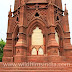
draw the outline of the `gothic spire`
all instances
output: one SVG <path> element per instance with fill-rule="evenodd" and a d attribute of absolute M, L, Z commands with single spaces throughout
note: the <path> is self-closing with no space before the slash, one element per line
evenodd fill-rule
<path fill-rule="evenodd" d="M 65 9 L 64 14 L 67 15 L 68 15 L 68 11 L 66 7 L 66 3 L 65 5 Z"/>
<path fill-rule="evenodd" d="M 65 5 L 65 10 L 67 13 L 66 3 Z"/>
<path fill-rule="evenodd" d="M 10 13 L 11 11 L 11 4 L 10 6 Z"/>

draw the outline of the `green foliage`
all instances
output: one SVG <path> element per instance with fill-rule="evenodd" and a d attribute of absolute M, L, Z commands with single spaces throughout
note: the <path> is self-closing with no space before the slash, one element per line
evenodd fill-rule
<path fill-rule="evenodd" d="M 0 62 L 2 62 L 3 53 L 0 53 Z"/>
<path fill-rule="evenodd" d="M 3 49 L 6 43 L 6 42 L 1 39 L 0 42 L 0 62 L 2 62 L 3 53 Z"/>

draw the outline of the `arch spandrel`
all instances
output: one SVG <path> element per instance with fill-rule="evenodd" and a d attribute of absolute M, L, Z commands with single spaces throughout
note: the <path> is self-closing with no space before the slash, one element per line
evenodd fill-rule
<path fill-rule="evenodd" d="M 55 24 L 55 28 L 57 28 L 61 36 L 65 35 L 63 34 L 64 30 L 61 24 L 61 22 L 60 24 L 59 22 Z"/>
<path fill-rule="evenodd" d="M 15 33 L 19 32 L 18 29 L 19 31 L 19 26 L 17 25 L 16 25 L 13 32 L 12 37 L 15 38 L 17 34 Z"/>
<path fill-rule="evenodd" d="M 37 19 L 36 21 L 36 19 L 31 22 L 30 23 L 28 26 L 27 33 L 31 35 L 33 30 L 37 27 L 38 27 L 42 30 L 43 34 L 46 32 L 46 27 L 45 23 L 41 20 Z"/>
<path fill-rule="evenodd" d="M 55 29 L 58 34 L 59 40 L 59 54 L 62 55 L 64 47 L 63 43 L 64 45 L 64 35 L 63 30 L 60 24 L 59 23 L 57 24 L 56 25 Z"/>

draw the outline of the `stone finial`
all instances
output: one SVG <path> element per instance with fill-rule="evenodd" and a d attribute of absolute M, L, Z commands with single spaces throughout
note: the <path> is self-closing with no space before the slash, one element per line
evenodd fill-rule
<path fill-rule="evenodd" d="M 68 11 L 66 7 L 66 3 L 65 5 L 65 10 L 64 14 L 67 15 L 68 13 Z"/>
<path fill-rule="evenodd" d="M 8 17 L 11 17 L 12 15 L 11 9 L 11 5 L 10 4 L 10 9 Z"/>

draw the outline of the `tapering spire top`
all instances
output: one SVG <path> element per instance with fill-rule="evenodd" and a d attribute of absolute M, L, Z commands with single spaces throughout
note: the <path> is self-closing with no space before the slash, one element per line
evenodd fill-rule
<path fill-rule="evenodd" d="M 66 5 L 65 3 L 65 12 L 67 10 Z"/>
<path fill-rule="evenodd" d="M 67 8 L 66 7 L 66 3 L 65 5 L 65 11 L 68 12 Z"/>
<path fill-rule="evenodd" d="M 64 14 L 67 15 L 68 15 L 68 11 L 66 7 L 66 3 L 65 5 L 65 10 Z"/>
<path fill-rule="evenodd" d="M 11 8 L 11 4 L 10 6 L 10 9 L 8 17 L 12 16 Z"/>
<path fill-rule="evenodd" d="M 10 6 L 10 13 L 11 11 L 11 4 Z"/>

